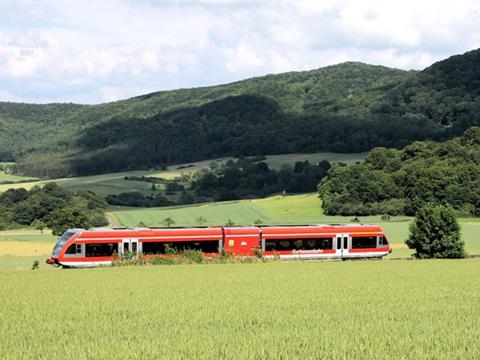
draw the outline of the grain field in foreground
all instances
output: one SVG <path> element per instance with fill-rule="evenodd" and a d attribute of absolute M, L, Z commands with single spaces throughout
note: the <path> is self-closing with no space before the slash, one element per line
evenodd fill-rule
<path fill-rule="evenodd" d="M 431 358 L 478 358 L 480 354 L 480 283 L 478 279 L 480 264 L 479 260 L 405 261 L 298 262 L 210 265 L 149 266 L 80 270 L 32 271 L 0 271 L 0 300 L 0 358 L 63 358 L 70 355 L 76 358 L 281 358 L 403 358 L 408 359 Z"/>

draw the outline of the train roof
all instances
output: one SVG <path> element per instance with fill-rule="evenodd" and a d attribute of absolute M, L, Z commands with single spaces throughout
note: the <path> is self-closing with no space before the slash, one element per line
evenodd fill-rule
<path fill-rule="evenodd" d="M 313 224 L 291 225 L 270 225 L 248 226 L 221 226 L 177 227 L 155 227 L 115 228 L 101 228 L 83 229 L 79 228 L 66 230 L 71 232 L 90 231 L 121 231 L 164 230 L 175 230 L 214 229 L 245 229 L 268 228 L 282 228 L 289 227 L 287 228 L 306 227 L 379 227 L 378 225 L 372 224 L 355 223 L 351 223 L 341 224 L 337 223 L 335 224 Z"/>

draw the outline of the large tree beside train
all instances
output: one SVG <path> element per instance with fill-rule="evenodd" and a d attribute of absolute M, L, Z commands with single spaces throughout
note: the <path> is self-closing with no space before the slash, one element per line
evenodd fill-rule
<path fill-rule="evenodd" d="M 460 234 L 460 227 L 456 218 L 455 211 L 449 206 L 426 204 L 417 213 L 414 220 L 410 226 L 410 235 L 406 242 L 408 247 L 415 250 L 414 256 L 418 258 L 464 258 L 466 255 L 464 248 L 464 243 L 461 239 Z"/>
<path fill-rule="evenodd" d="M 66 104 L 37 105 L 0 103 L 0 160 L 16 160 L 18 172 L 50 177 L 99 173 L 125 169 L 158 167 L 162 165 L 232 155 L 251 155 L 322 151 L 351 152 L 368 150 L 376 146 L 402 147 L 415 140 L 428 139 L 441 140 L 460 134 L 472 125 L 480 124 L 480 49 L 435 64 L 420 72 L 409 72 L 358 63 L 347 63 L 311 71 L 271 75 L 220 86 L 153 93 L 123 101 L 93 106 Z"/>

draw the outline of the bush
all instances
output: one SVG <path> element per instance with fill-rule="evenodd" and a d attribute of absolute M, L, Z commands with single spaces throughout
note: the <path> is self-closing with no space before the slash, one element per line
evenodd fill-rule
<path fill-rule="evenodd" d="M 62 235 L 67 229 L 76 228 L 87 228 L 91 227 L 90 217 L 85 209 L 80 208 L 76 207 L 67 207 L 60 209 L 56 210 L 50 214 L 48 225 L 54 235 Z"/>
<path fill-rule="evenodd" d="M 108 226 L 109 224 L 108 220 L 107 219 L 103 213 L 102 213 L 96 212 L 98 213 L 93 213 L 90 217 L 90 223 L 92 227 L 99 227 Z"/>
<path fill-rule="evenodd" d="M 436 205 L 436 206 L 428 204 L 420 209 L 410 227 L 410 235 L 406 243 L 408 247 L 416 251 L 414 256 L 418 258 L 464 258 L 466 255 L 464 249 L 464 242 L 460 240 L 460 228 L 455 215 L 455 211 L 449 206 Z"/>
<path fill-rule="evenodd" d="M 192 263 L 202 263 L 205 258 L 204 257 L 202 252 L 198 250 L 194 250 L 186 249 L 182 251 L 182 253 L 186 261 Z"/>

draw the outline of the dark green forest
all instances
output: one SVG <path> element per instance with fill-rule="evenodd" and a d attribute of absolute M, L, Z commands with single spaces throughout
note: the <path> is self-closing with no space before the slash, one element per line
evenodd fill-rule
<path fill-rule="evenodd" d="M 42 229 L 48 226 L 57 235 L 61 235 L 66 229 L 80 227 L 86 228 L 109 225 L 105 215 L 105 210 L 107 205 L 104 199 L 88 191 L 75 192 L 71 192 L 61 187 L 54 183 L 48 183 L 42 187 L 36 186 L 29 190 L 23 188 L 17 189 L 10 189 L 0 194 L 0 230 L 8 228 L 29 225 Z"/>
<path fill-rule="evenodd" d="M 248 156 L 299 152 L 304 153 L 321 151 L 346 152 L 365 151 L 377 146 L 400 148 L 417 140 L 442 140 L 457 136 L 472 125 L 480 124 L 480 49 L 433 64 L 422 72 L 406 71 L 350 62 L 309 71 L 270 75 L 224 85 L 153 93 L 121 101 L 97 105 L 53 104 L 43 105 L 0 103 L 0 161 L 15 161 L 18 173 L 51 178 L 74 175 L 83 175 L 131 169 L 157 168 L 170 164 L 227 156 Z"/>
<path fill-rule="evenodd" d="M 320 184 L 319 189 L 325 212 L 330 215 L 366 215 L 381 214 L 398 215 L 402 214 L 415 215 L 423 205 L 434 204 L 451 206 L 460 216 L 480 216 L 480 127 L 471 127 L 464 135 L 445 142 L 437 142 L 429 141 L 415 142 L 401 150 L 382 148 L 374 148 L 368 155 L 364 162 L 349 167 L 334 165 Z"/>

